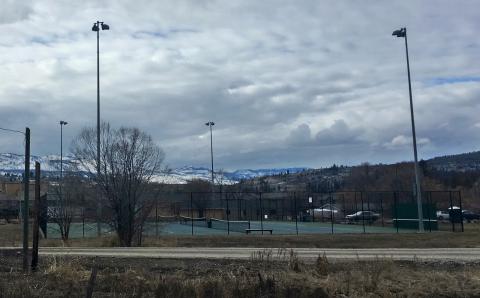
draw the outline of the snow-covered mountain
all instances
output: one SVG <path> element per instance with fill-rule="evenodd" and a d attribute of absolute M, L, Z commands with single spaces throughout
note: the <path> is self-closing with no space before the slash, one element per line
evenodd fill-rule
<path fill-rule="evenodd" d="M 199 167 L 185 166 L 183 167 L 169 170 L 167 173 L 158 175 L 153 179 L 157 182 L 171 184 L 184 184 L 193 179 L 211 180 L 211 172 L 209 168 Z M 305 170 L 305 168 L 280 168 L 278 169 L 248 169 L 238 170 L 231 172 L 215 173 L 215 177 L 216 183 L 229 184 L 233 184 L 243 179 L 247 179 L 261 176 L 274 175 L 288 173 L 296 173 Z M 0 153 L 0 175 L 10 174 L 21 175 L 24 170 L 24 155 L 8 153 Z M 58 175 L 60 162 L 60 156 L 56 155 L 49 155 L 45 156 L 31 156 L 31 163 L 30 168 L 34 171 L 34 164 L 36 160 L 41 163 L 42 172 L 52 175 Z M 67 156 L 63 156 L 64 167 L 70 163 L 74 163 L 73 157 Z"/>
<path fill-rule="evenodd" d="M 25 159 L 24 155 L 15 154 L 11 153 L 0 153 L 0 171 L 7 173 L 20 173 L 24 171 L 24 167 Z M 34 170 L 36 161 L 40 162 L 42 171 L 49 172 L 56 172 L 60 170 L 60 156 L 56 155 L 50 155 L 42 156 L 30 155 L 30 169 Z M 64 167 L 75 161 L 71 156 L 63 156 Z"/>
<path fill-rule="evenodd" d="M 283 174 L 289 174 L 298 173 L 303 171 L 308 168 L 302 168 L 296 167 L 298 168 L 284 168 L 262 169 L 254 169 L 256 170 L 248 169 L 237 170 L 229 173 L 225 173 L 225 176 L 236 181 L 243 179 L 247 179 L 262 176 L 269 176 Z"/>

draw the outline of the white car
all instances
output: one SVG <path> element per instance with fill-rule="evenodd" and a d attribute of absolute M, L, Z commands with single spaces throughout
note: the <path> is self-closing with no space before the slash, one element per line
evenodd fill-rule
<path fill-rule="evenodd" d="M 333 217 L 336 217 L 338 212 L 338 211 L 335 207 L 325 206 L 321 206 L 323 207 L 313 209 L 313 214 L 315 217 L 316 218 L 330 218 L 332 215 L 333 212 Z"/>
<path fill-rule="evenodd" d="M 440 220 L 448 220 L 449 218 L 449 212 L 439 211 L 437 211 L 436 214 L 437 219 Z"/>

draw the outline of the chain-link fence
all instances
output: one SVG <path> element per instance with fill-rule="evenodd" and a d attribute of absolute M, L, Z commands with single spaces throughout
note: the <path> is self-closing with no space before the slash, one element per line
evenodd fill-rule
<path fill-rule="evenodd" d="M 415 196 L 410 192 L 378 191 L 345 191 L 326 193 L 290 192 L 214 192 L 178 192 L 160 193 L 151 199 L 143 230 L 143 235 L 150 236 L 175 235 L 207 235 L 250 234 L 254 233 L 284 235 L 292 234 L 389 233 L 406 233 L 418 231 L 418 206 Z M 422 196 L 423 223 L 426 232 L 442 231 L 463 231 L 465 221 L 460 191 L 425 191 Z M 70 230 L 70 238 L 97 236 L 96 211 L 94 207 L 80 206 L 75 209 Z M 49 237 L 58 237 L 58 227 L 53 220 L 49 220 Z M 107 224 L 102 222 L 101 229 L 103 234 L 113 234 L 113 229 Z"/>
<path fill-rule="evenodd" d="M 418 230 L 418 208 L 415 197 L 409 192 L 378 191 L 374 192 L 354 191 L 346 192 L 318 193 L 295 192 L 287 193 L 263 193 L 259 192 L 249 193 L 244 192 L 163 194 L 158 198 L 155 210 L 157 215 L 148 217 L 148 226 L 155 225 L 155 235 L 164 234 L 184 234 L 188 232 L 181 225 L 190 227 L 190 234 L 249 233 L 298 234 L 333 233 L 387 233 L 414 232 Z M 456 191 L 429 191 L 423 193 L 423 224 L 426 231 L 444 230 L 463 231 L 463 226 L 461 194 Z M 147 229 L 145 234 L 152 235 L 151 229 Z"/>

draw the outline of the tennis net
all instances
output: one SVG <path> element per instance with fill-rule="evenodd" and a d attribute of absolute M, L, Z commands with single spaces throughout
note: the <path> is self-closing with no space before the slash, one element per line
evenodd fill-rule
<path fill-rule="evenodd" d="M 178 220 L 177 216 L 164 216 L 161 215 L 157 216 L 157 221 L 160 222 L 176 222 Z"/>
<path fill-rule="evenodd" d="M 179 219 L 180 224 L 191 225 L 193 221 L 193 225 L 196 226 L 207 227 L 207 219 L 204 217 L 198 218 L 194 218 L 190 217 L 180 216 Z"/>
<path fill-rule="evenodd" d="M 244 233 L 246 229 L 250 229 L 250 221 L 230 221 L 211 218 L 209 221 L 209 227 L 213 229 L 227 230 Z"/>

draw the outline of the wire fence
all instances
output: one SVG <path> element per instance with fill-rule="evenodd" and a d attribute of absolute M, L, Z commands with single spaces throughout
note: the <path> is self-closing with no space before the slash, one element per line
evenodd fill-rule
<path fill-rule="evenodd" d="M 344 191 L 327 193 L 289 192 L 214 192 L 180 192 L 162 193 L 150 200 L 150 209 L 143 227 L 143 235 L 150 236 L 177 235 L 260 234 L 295 235 L 308 234 L 376 233 L 406 233 L 417 232 L 419 223 L 416 198 L 411 192 L 379 191 Z M 423 224 L 426 232 L 445 231 L 459 232 L 464 230 L 464 224 L 468 219 L 464 217 L 461 193 L 457 191 L 425 191 L 422 196 Z M 72 238 L 97 236 L 96 208 L 79 208 L 75 214 L 70 233 Z M 107 234 L 115 233 L 108 224 L 102 224 L 102 233 Z M 48 225 L 50 230 L 50 235 L 56 235 L 54 223 L 50 221 Z"/>

